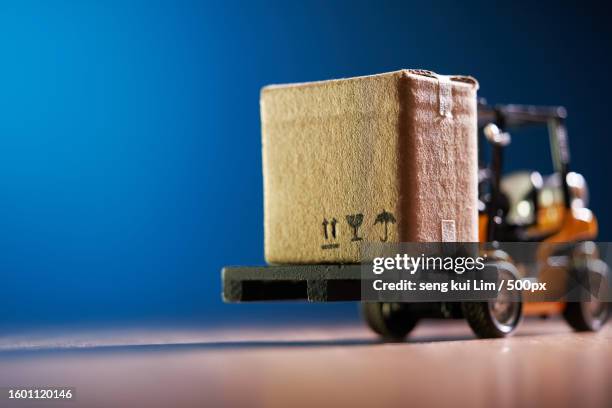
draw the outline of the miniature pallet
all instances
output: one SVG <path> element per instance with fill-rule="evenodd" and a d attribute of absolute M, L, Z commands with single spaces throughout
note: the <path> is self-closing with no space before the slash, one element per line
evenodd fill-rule
<path fill-rule="evenodd" d="M 306 300 L 310 302 L 357 301 L 361 299 L 361 266 L 357 264 L 318 264 L 316 265 L 288 265 L 249 267 L 226 267 L 222 270 L 223 290 L 224 302 L 268 301 L 273 300 Z"/>

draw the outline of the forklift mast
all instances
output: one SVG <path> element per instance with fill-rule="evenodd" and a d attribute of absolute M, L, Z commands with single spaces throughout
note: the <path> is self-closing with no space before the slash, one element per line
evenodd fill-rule
<path fill-rule="evenodd" d="M 547 126 L 554 171 L 559 174 L 563 195 L 564 207 L 569 208 L 571 200 L 567 179 L 570 159 L 567 134 L 565 126 L 566 110 L 562 107 L 545 107 L 522 105 L 504 105 L 488 106 L 484 100 L 480 100 L 478 104 L 478 122 L 479 134 L 489 124 L 494 124 L 503 132 L 508 132 L 522 128 L 534 126 Z M 489 166 L 491 178 L 491 199 L 488 205 L 489 222 L 488 241 L 495 241 L 495 218 L 499 213 L 499 181 L 502 171 L 502 146 L 493 146 L 493 159 Z"/>

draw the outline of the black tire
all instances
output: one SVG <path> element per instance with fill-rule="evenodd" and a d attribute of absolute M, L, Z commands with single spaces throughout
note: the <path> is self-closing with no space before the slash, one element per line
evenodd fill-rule
<path fill-rule="evenodd" d="M 568 324 L 576 331 L 598 331 L 604 326 L 610 314 L 610 304 L 593 298 L 591 301 L 573 302 L 567 302 L 564 310 L 563 315 Z M 572 269 L 570 273 L 578 282 L 583 278 L 590 282 L 590 276 L 596 274 L 601 276 L 601 286 L 607 287 L 610 273 L 607 265 L 600 260 L 598 247 L 592 242 L 584 242 L 577 245 L 572 254 Z M 589 288 L 592 290 L 596 288 Z"/>
<path fill-rule="evenodd" d="M 610 308 L 608 303 L 596 301 L 598 302 L 567 302 L 563 314 L 563 316 L 567 323 L 576 331 L 598 331 L 605 325 L 610 313 Z"/>
<path fill-rule="evenodd" d="M 502 338 L 511 335 L 518 326 L 522 318 L 522 298 L 520 292 L 502 292 L 502 296 L 498 297 L 498 299 L 485 302 L 463 302 L 461 306 L 464 317 L 467 321 L 474 333 L 481 338 Z M 511 264 L 507 262 L 499 262 L 494 264 L 498 269 L 500 279 L 514 279 L 518 276 L 515 267 Z"/>
<path fill-rule="evenodd" d="M 418 319 L 409 310 L 408 304 L 404 303 L 372 302 L 365 302 L 361 304 L 362 314 L 368 326 L 385 340 L 390 341 L 400 341 L 404 340 L 410 331 L 416 326 Z"/>

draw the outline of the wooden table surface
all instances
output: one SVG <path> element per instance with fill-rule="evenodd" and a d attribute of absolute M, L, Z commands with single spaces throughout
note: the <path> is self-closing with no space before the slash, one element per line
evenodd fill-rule
<path fill-rule="evenodd" d="M 42 333 L 0 337 L 0 387 L 69 386 L 75 388 L 75 400 L 64 405 L 72 407 L 146 406 L 152 407 L 203 406 L 309 407 L 326 406 L 459 406 L 482 407 L 528 406 L 555 407 L 612 407 L 612 324 L 599 333 L 575 334 L 560 320 L 527 320 L 515 337 L 498 340 L 476 340 L 464 322 L 423 322 L 406 344 L 382 344 L 364 327 L 357 325 L 296 326 L 213 329 L 145 329 L 85 331 L 56 334 Z M 55 406 L 52 402 L 38 402 L 33 406 Z M 10 406 L 5 398 L 0 406 Z M 13 406 L 29 406 L 20 401 Z"/>

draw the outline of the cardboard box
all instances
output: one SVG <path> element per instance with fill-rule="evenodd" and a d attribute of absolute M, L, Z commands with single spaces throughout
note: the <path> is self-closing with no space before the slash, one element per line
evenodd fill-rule
<path fill-rule="evenodd" d="M 351 263 L 360 261 L 360 246 L 365 242 L 477 242 L 477 81 L 466 76 L 440 76 L 424 70 L 402 70 L 371 76 L 299 84 L 267 86 L 261 90 L 261 98 L 265 223 L 265 256 L 268 263 Z"/>

